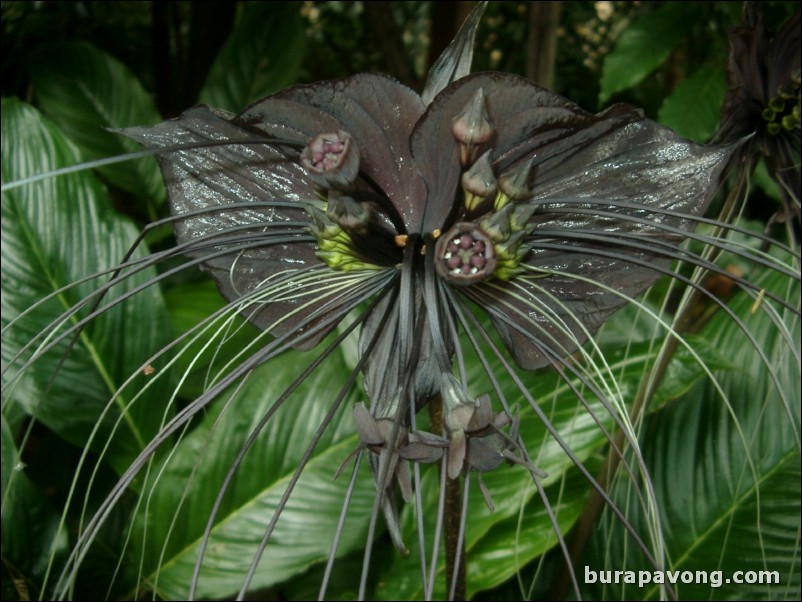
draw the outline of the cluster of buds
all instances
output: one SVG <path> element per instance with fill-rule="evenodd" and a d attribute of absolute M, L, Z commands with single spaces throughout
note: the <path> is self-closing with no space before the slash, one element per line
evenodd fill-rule
<path fill-rule="evenodd" d="M 301 163 L 311 181 L 317 186 L 321 200 L 321 208 L 311 204 L 306 208 L 313 221 L 311 230 L 318 242 L 317 256 L 332 268 L 345 271 L 369 269 L 378 269 L 378 267 L 366 261 L 356 253 L 353 237 L 367 233 L 370 220 L 370 211 L 364 204 L 357 201 L 349 194 L 357 177 L 359 169 L 359 150 L 350 135 L 343 131 L 317 135 L 301 153 Z"/>
<path fill-rule="evenodd" d="M 767 123 L 767 130 L 771 135 L 776 135 L 783 131 L 791 131 L 800 129 L 800 81 L 800 70 L 797 69 L 791 76 L 790 80 L 779 88 L 776 95 L 769 101 L 768 105 L 762 112 L 762 117 Z"/>
<path fill-rule="evenodd" d="M 441 276 L 458 285 L 471 284 L 492 275 L 503 280 L 507 280 L 520 273 L 520 264 L 530 247 L 523 243 L 532 230 L 527 223 L 534 210 L 525 203 L 532 195 L 531 182 L 535 171 L 534 156 L 507 169 L 497 177 L 491 159 L 492 150 L 486 148 L 492 141 L 495 132 L 490 120 L 483 91 L 479 89 L 452 124 L 452 132 L 459 148 L 460 161 L 463 168 L 461 183 L 464 194 L 464 209 L 466 218 L 478 221 L 463 221 L 456 224 L 437 241 L 435 267 Z"/>
<path fill-rule="evenodd" d="M 487 235 L 494 245 L 496 258 L 496 266 L 494 276 L 502 280 L 508 280 L 522 272 L 520 265 L 531 247 L 525 243 L 526 238 L 531 234 L 532 230 L 529 219 L 536 209 L 530 205 L 524 205 L 508 204 L 498 211 L 488 214 L 480 221 L 479 226 Z"/>
<path fill-rule="evenodd" d="M 513 167 L 497 177 L 494 171 L 491 160 L 491 150 L 487 148 L 492 141 L 495 131 L 489 117 L 483 91 L 479 88 L 460 114 L 455 117 L 452 123 L 452 133 L 458 145 L 461 166 L 465 170 L 460 179 L 464 194 L 464 207 L 468 214 L 480 213 L 487 208 L 492 199 L 493 210 L 498 211 L 511 202 L 528 199 L 531 193 L 531 182 L 534 172 L 534 157 Z M 481 150 L 486 151 L 479 156 Z"/>
<path fill-rule="evenodd" d="M 356 252 L 353 237 L 354 233 L 359 231 L 367 226 L 368 213 L 364 206 L 348 197 L 339 197 L 332 201 L 331 194 L 326 210 L 310 205 L 306 208 L 312 219 L 310 229 L 317 240 L 318 244 L 317 256 L 331 268 L 344 271 L 374 269 L 381 269 L 380 267 L 367 261 Z"/>

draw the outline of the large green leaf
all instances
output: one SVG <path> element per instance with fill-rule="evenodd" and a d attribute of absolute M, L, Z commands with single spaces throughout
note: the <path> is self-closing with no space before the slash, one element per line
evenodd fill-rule
<path fill-rule="evenodd" d="M 57 555 L 66 550 L 66 538 L 63 530 L 59 533 L 59 516 L 55 511 L 51 501 L 28 477 L 7 422 L 2 420 L 2 545 L 3 569 L 13 576 L 14 584 L 19 599 L 23 599 L 21 592 L 35 593 L 52 554 Z"/>
<path fill-rule="evenodd" d="M 650 411 L 658 408 L 668 402 L 686 395 L 699 381 L 706 378 L 709 371 L 725 369 L 733 369 L 733 363 L 731 359 L 725 356 L 721 350 L 707 341 L 704 337 L 688 335 L 683 338 L 689 346 L 681 345 L 674 353 L 657 390 L 652 396 L 650 402 Z M 704 364 L 700 363 L 699 358 L 703 359 Z"/>
<path fill-rule="evenodd" d="M 182 374 L 189 370 L 181 388 L 181 396 L 190 399 L 195 398 L 203 392 L 215 371 L 221 369 L 247 346 L 259 332 L 255 327 L 240 316 L 233 317 L 225 316 L 226 322 L 218 320 L 202 331 L 192 330 L 226 305 L 212 279 L 187 282 L 170 287 L 165 293 L 165 299 L 174 333 L 177 337 L 186 333 L 197 339 L 177 356 L 175 369 Z"/>
<path fill-rule="evenodd" d="M 650 467 L 664 530 L 670 571 L 721 571 L 719 588 L 697 581 L 675 585 L 680 599 L 798 599 L 800 586 L 800 406 L 800 370 L 797 358 L 800 340 L 798 317 L 784 316 L 793 340 L 791 345 L 763 311 L 752 312 L 753 299 L 743 295 L 731 305 L 769 359 L 766 365 L 732 319 L 721 312 L 703 332 L 709 344 L 727 351 L 734 367 L 715 371 L 729 407 L 710 382 L 704 382 L 649 417 L 642 439 L 648 443 L 643 452 Z M 600 532 L 594 552 L 585 563 L 593 570 L 655 570 L 627 551 L 626 536 L 616 529 Z M 761 276 L 759 284 L 799 305 L 799 286 L 778 273 Z M 613 585 L 595 595 L 619 600 L 624 596 L 658 599 L 658 587 L 623 589 L 623 585 Z M 778 583 L 735 583 L 740 571 L 777 571 Z M 643 521 L 634 508 L 629 517 L 638 525 Z"/>
<path fill-rule="evenodd" d="M 606 103 L 613 94 L 637 84 L 666 60 L 671 52 L 689 32 L 689 26 L 699 18 L 700 8 L 695 2 L 667 2 L 652 12 L 640 16 L 623 31 L 617 41 L 614 49 L 604 60 L 600 94 L 600 103 Z"/>
<path fill-rule="evenodd" d="M 557 544 L 555 530 L 546 508 L 539 495 L 534 495 L 521 513 L 513 515 L 493 525 L 492 529 L 470 550 L 466 562 L 466 570 L 472 584 L 469 596 L 485 588 L 491 588 L 503 583 L 521 572 L 526 565 L 543 554 Z M 581 513 L 591 489 L 586 478 L 576 469 L 568 469 L 559 481 L 546 488 L 544 492 L 550 503 L 561 533 L 565 536 Z M 440 572 L 438 587 L 445 587 L 444 573 Z"/>
<path fill-rule="evenodd" d="M 108 274 L 54 294 L 66 285 L 118 264 L 137 235 L 131 224 L 112 211 L 105 190 L 88 171 L 46 179 L 2 193 L 2 250 L 3 398 L 16 400 L 26 411 L 65 439 L 82 448 L 107 408 L 91 447 L 99 451 L 107 443 L 106 458 L 121 471 L 154 434 L 165 411 L 163 394 L 153 388 L 143 390 L 136 404 L 127 407 L 146 380 L 143 375 L 109 403 L 117 389 L 163 345 L 168 328 L 161 294 L 151 287 L 89 323 L 69 350 L 67 338 L 25 368 L 37 347 L 76 322 L 72 317 L 58 331 L 50 324 L 109 278 Z M 76 163 L 76 152 L 56 126 L 41 117 L 35 109 L 14 99 L 2 103 L 2 182 L 10 182 Z M 115 286 L 103 303 L 108 303 L 155 276 L 153 270 L 146 270 Z M 53 295 L 44 304 L 34 305 L 48 295 Z M 86 307 L 78 315 L 87 315 Z"/>
<path fill-rule="evenodd" d="M 120 62 L 87 43 L 68 42 L 49 45 L 38 49 L 31 58 L 30 67 L 36 101 L 45 113 L 56 122 L 81 152 L 80 160 L 101 159 L 131 152 L 141 151 L 139 145 L 107 129 L 131 126 L 156 124 L 161 119 L 153 100 L 130 70 Z M 130 162 L 109 165 L 99 168 L 100 173 L 116 186 L 145 201 L 160 202 L 165 198 L 165 192 L 155 160 L 149 157 Z"/>
<path fill-rule="evenodd" d="M 206 524 L 223 480 L 243 444 L 271 405 L 311 360 L 309 354 L 291 352 L 272 360 L 252 373 L 224 411 L 229 395 L 225 394 L 212 406 L 200 424 L 175 447 L 171 456 L 151 474 L 161 476 L 146 486 L 146 492 L 153 488 L 135 523 L 133 557 L 135 562 L 144 561 L 142 586 L 153 588 L 165 599 L 182 599 L 187 593 Z M 225 597 L 239 590 L 258 545 L 300 459 L 350 371 L 337 350 L 310 376 L 270 420 L 242 463 L 217 515 L 201 570 L 197 596 L 205 599 Z M 256 589 L 287 580 L 327 557 L 348 484 L 347 476 L 334 480 L 335 471 L 359 442 L 353 431 L 351 410 L 357 396 L 353 387 L 329 426 L 282 513 L 251 585 Z M 365 545 L 368 519 L 376 489 L 368 472 L 364 470 L 354 494 L 338 553 L 345 554 Z"/>
<path fill-rule="evenodd" d="M 248 104 L 294 83 L 297 79 L 305 45 L 304 24 L 299 12 L 299 5 L 294 2 L 266 2 L 247 5 L 230 36 L 212 66 L 200 95 L 200 101 L 222 109 L 239 112 Z"/>
<path fill-rule="evenodd" d="M 723 71 L 718 68 L 702 67 L 676 87 L 664 101 L 658 115 L 660 122 L 686 137 L 698 142 L 705 142 L 711 138 L 719 122 L 721 107 L 727 86 Z"/>
<path fill-rule="evenodd" d="M 548 513 L 529 476 L 521 477 L 522 467 L 505 467 L 483 476 L 496 506 L 496 513 L 490 513 L 474 480 L 471 485 L 466 541 L 466 568 L 468 597 L 503 583 L 557 543 L 554 527 Z M 393 558 L 388 570 L 384 571 L 375 592 L 375 600 L 424 599 L 417 537 L 412 530 L 413 518 L 409 509 L 405 523 L 411 555 L 404 558 L 388 546 L 387 553 Z M 567 470 L 558 480 L 550 479 L 551 485 L 544 490 L 561 532 L 566 534 L 579 515 L 590 490 L 585 477 L 576 470 Z M 434 470 L 423 479 L 425 526 L 429 546 L 433 537 L 437 507 L 437 480 Z M 445 572 L 445 550 L 441 539 L 440 554 L 433 592 L 434 599 L 447 599 Z"/>

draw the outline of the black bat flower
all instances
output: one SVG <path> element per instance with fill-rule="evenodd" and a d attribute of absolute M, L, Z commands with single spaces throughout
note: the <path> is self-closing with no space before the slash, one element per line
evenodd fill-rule
<path fill-rule="evenodd" d="M 470 60 L 463 51 L 474 31 L 468 27 L 428 83 L 422 97 L 391 78 L 370 74 L 292 88 L 259 101 L 235 116 L 201 106 L 152 128 L 130 128 L 124 134 L 157 150 L 176 220 L 176 236 L 186 255 L 199 259 L 229 301 L 242 303 L 243 313 L 255 324 L 301 349 L 312 349 L 351 311 L 377 293 L 383 299 L 367 313 L 361 334 L 366 392 L 376 418 L 395 418 L 406 429 L 411 408 L 417 411 L 442 392 L 441 375 L 451 373 L 456 344 L 454 307 L 468 298 L 486 311 L 515 361 L 527 370 L 561 362 L 597 331 L 609 316 L 666 272 L 683 239 L 714 194 L 731 149 L 694 145 L 623 105 L 594 116 L 563 97 L 519 77 L 497 72 L 461 76 Z M 390 525 L 397 521 L 388 500 L 384 510 Z M 391 456 L 399 452 L 391 445 L 383 447 Z"/>
<path fill-rule="evenodd" d="M 376 563 L 371 559 L 382 514 L 394 548 L 420 559 L 419 596 L 433 599 L 439 557 L 445 555 L 448 575 L 444 596 L 462 598 L 459 563 L 468 547 L 469 484 L 477 480 L 487 506 L 513 520 L 520 510 L 507 499 L 525 488 L 554 535 L 536 555 L 556 546 L 567 560 L 564 524 L 544 480 L 568 466 L 597 491 L 652 569 L 664 567 L 662 535 L 650 522 L 656 500 L 637 440 L 638 402 L 631 421 L 616 379 L 630 361 L 628 342 L 614 371 L 596 347 L 593 335 L 619 310 L 634 303 L 673 342 L 687 333 L 688 296 L 702 297 L 741 330 L 774 384 L 785 376 L 742 318 L 702 283 L 702 273 L 724 278 L 754 300 L 796 359 L 799 349 L 778 313 L 799 316 L 798 303 L 746 276 L 727 272 L 702 249 L 711 247 L 797 282 L 799 274 L 782 260 L 725 237 L 747 235 L 746 230 L 703 217 L 736 153 L 744 151 L 740 131 L 726 135 L 726 144 L 696 145 L 622 104 L 595 114 L 524 78 L 496 72 L 470 74 L 473 40 L 484 6 L 480 5 L 432 69 L 421 95 L 388 76 L 369 74 L 293 87 L 259 100 L 237 115 L 200 105 L 156 126 L 121 129 L 159 159 L 172 215 L 176 246 L 146 256 L 128 255 L 112 269 L 95 268 L 103 282 L 64 307 L 65 286 L 31 308 L 4 306 L 4 337 L 21 330 L 27 341 L 4 353 L 4 403 L 39 363 L 48 368 L 43 398 L 60 370 L 75 372 L 68 361 L 93 327 L 106 335 L 105 317 L 143 294 L 143 288 L 184 269 L 200 267 L 212 276 L 228 305 L 173 342 L 135 355 L 144 367 L 118 381 L 109 376 L 98 430 L 117 423 L 87 444 L 85 454 L 98 452 L 152 395 L 165 410 L 154 428 L 129 446 L 136 449 L 117 467 L 119 478 L 78 531 L 58 580 L 47 570 L 55 596 L 67 596 L 93 547 L 121 507 L 135 515 L 121 548 L 141 565 L 118 579 L 161 595 L 224 597 L 280 582 L 284 549 L 293 548 L 293 575 L 325 560 L 319 596 L 325 597 L 336 558 L 363 547 L 358 563 L 359 598 L 365 598 Z M 600 449 L 597 439 L 578 452 L 589 429 L 609 444 L 648 519 L 636 524 L 609 488 L 608 475 L 595 478 L 586 463 Z M 245 327 L 237 313 L 261 330 L 219 368 L 213 359 L 188 400 L 175 401 L 203 353 L 216 354 Z M 246 435 L 197 495 L 190 491 L 202 460 L 217 453 L 216 428 L 226 437 L 229 419 Z M 675 348 L 638 347 L 637 398 L 647 400 Z M 283 356 L 299 360 L 296 371 L 262 399 L 247 379 Z M 689 288 L 690 295 L 665 295 L 676 320 L 637 297 L 664 276 Z M 230 495 L 257 487 L 265 473 L 281 475 L 248 511 L 233 506 Z M 520 375 L 537 369 L 552 389 L 537 395 L 569 398 L 566 408 L 537 397 Z M 355 459 L 354 473 L 336 502 L 322 484 Z M 253 458 L 260 438 L 273 438 L 272 447 L 302 449 L 297 455 Z M 260 399 L 254 415 L 241 416 L 233 403 L 242 390 Z M 312 459 L 321 447 L 350 437 L 350 447 L 327 454 L 324 471 Z M 31 314 L 59 305 L 52 322 L 32 335 Z M 326 364 L 343 348 L 352 355 L 345 374 L 332 375 Z M 317 512 L 345 498 L 341 515 L 327 522 Z M 297 401 L 310 413 L 287 421 L 282 412 Z M 364 457 L 374 473 L 364 492 L 359 470 Z M 712 372 L 691 345 L 684 343 L 694 364 Z M 137 275 L 157 263 L 167 265 L 160 275 Z M 295 430 L 308 420 L 307 438 L 297 444 Z M 781 406 L 793 420 L 795 411 L 783 390 Z M 179 445 L 190 450 L 177 460 L 170 456 Z M 21 283 L 15 263 L 8 285 Z M 798 262 L 792 250 L 777 244 L 775 248 Z M 311 487 L 297 485 L 311 473 Z"/>
<path fill-rule="evenodd" d="M 293 88 L 258 102 L 235 117 L 202 106 L 153 128 L 130 128 L 124 133 L 151 148 L 168 149 L 159 155 L 177 222 L 177 238 L 188 254 L 200 258 L 229 300 L 254 295 L 280 275 L 299 270 L 330 274 L 356 272 L 373 279 L 401 280 L 408 269 L 412 286 L 399 296 L 413 298 L 419 320 L 443 311 L 422 312 L 424 280 L 432 277 L 487 307 L 519 365 L 532 369 L 549 363 L 548 357 L 570 355 L 615 310 L 650 285 L 671 260 L 674 249 L 712 197 L 729 150 L 695 145 L 643 117 L 639 111 L 620 105 L 594 116 L 558 95 L 513 75 L 489 73 L 464 77 L 450 84 L 427 107 L 416 93 L 388 77 L 365 74 L 343 80 Z M 277 334 L 291 333 L 294 346 L 311 349 L 338 321 L 332 317 L 345 314 L 363 300 L 354 291 L 325 293 L 313 279 L 306 286 L 316 293 L 294 299 L 254 301 L 249 319 Z M 347 141 L 348 166 L 333 164 L 331 181 L 324 181 L 304 157 L 325 138 Z M 459 133 L 462 120 L 481 121 L 487 131 L 480 142 Z M 474 193 L 471 178 L 483 166 L 486 171 L 473 177 L 490 182 L 486 196 Z M 485 152 L 479 160 L 460 160 L 460 153 L 471 145 Z M 525 297 L 515 300 L 507 293 L 515 282 Z M 596 285 L 582 284 L 573 275 L 594 277 Z M 438 324 L 419 329 L 427 341 Z M 583 235 L 592 231 L 599 233 L 592 243 Z M 464 113 L 478 103 L 477 115 Z"/>
<path fill-rule="evenodd" d="M 800 96 L 802 85 L 800 78 L 801 52 L 800 14 L 799 10 L 773 35 L 764 23 L 761 2 L 744 2 L 744 25 L 734 28 L 730 34 L 730 52 L 727 71 L 729 86 L 722 110 L 722 121 L 714 140 L 718 143 L 734 142 L 748 136 L 752 137 L 738 150 L 737 157 L 744 165 L 744 173 L 751 173 L 759 159 L 765 158 L 770 176 L 779 184 L 782 206 L 777 217 L 795 231 L 798 240 L 800 224 L 800 133 L 802 126 L 800 118 Z"/>

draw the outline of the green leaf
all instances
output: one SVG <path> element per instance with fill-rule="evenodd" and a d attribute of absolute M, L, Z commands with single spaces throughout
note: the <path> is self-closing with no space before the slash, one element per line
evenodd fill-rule
<path fill-rule="evenodd" d="M 688 34 L 690 25 L 699 18 L 700 8 L 695 2 L 667 2 L 652 12 L 640 16 L 622 32 L 612 52 L 606 56 L 603 67 L 600 95 L 600 103 L 605 103 L 617 92 L 636 85 L 666 60 L 672 51 Z"/>
<path fill-rule="evenodd" d="M 46 345 L 88 313 L 88 306 L 63 322 L 61 315 L 94 292 L 109 276 L 105 274 L 61 291 L 62 287 L 117 265 L 138 235 L 134 227 L 111 210 L 105 190 L 89 172 L 80 172 L 43 180 L 2 193 L 2 272 L 3 376 L 4 398 L 12 398 L 61 437 L 83 449 L 98 421 L 98 430 L 91 447 L 99 451 L 107 443 L 106 457 L 117 470 L 123 470 L 156 431 L 162 416 L 168 412 L 162 395 L 152 387 L 143 390 L 144 377 L 137 378 L 109 404 L 109 400 L 127 378 L 136 373 L 156 350 L 163 346 L 168 328 L 161 294 L 152 287 L 127 300 L 124 307 L 109 308 L 85 327 L 70 350 L 70 336 L 38 358 L 37 345 Z M 76 163 L 76 152 L 56 127 L 30 106 L 13 99 L 2 102 L 2 182 L 11 182 Z M 114 286 L 102 302 L 108 304 L 156 275 L 149 268 Z"/>
<path fill-rule="evenodd" d="M 651 396 L 650 409 L 655 409 L 686 394 L 701 380 L 706 378 L 708 369 L 712 371 L 733 368 L 732 360 L 724 355 L 720 349 L 709 343 L 704 337 L 689 335 L 685 335 L 685 341 L 689 343 L 696 356 L 684 345 L 680 345 L 674 354 L 656 392 Z M 698 357 L 703 358 L 704 366 L 700 364 Z"/>
<path fill-rule="evenodd" d="M 557 544 L 557 539 L 551 519 L 529 476 L 521 478 L 522 467 L 503 467 L 482 477 L 490 490 L 498 515 L 489 511 L 478 488 L 474 474 L 472 478 L 467 526 L 466 571 L 469 598 L 481 591 L 493 588 L 508 580 L 533 560 Z M 417 540 L 411 529 L 413 522 L 410 517 L 406 523 L 411 552 L 410 557 L 402 557 L 393 549 L 387 550 L 392 556 L 392 564 L 383 574 L 376 589 L 375 600 L 424 599 L 420 570 L 420 559 Z M 550 485 L 545 490 L 561 532 L 567 533 L 581 512 L 590 489 L 586 479 L 577 469 L 565 471 L 559 479 L 549 479 Z M 425 493 L 424 510 L 427 538 L 432 540 L 437 512 L 437 477 L 432 470 L 424 481 L 423 489 Z M 440 554 L 433 592 L 433 599 L 447 599 L 445 571 L 445 550 L 441 540 Z M 512 506 L 514 513 L 498 506 Z"/>
<path fill-rule="evenodd" d="M 664 101 L 658 115 L 659 121 L 684 136 L 698 142 L 705 142 L 711 138 L 715 131 L 719 122 L 721 107 L 727 86 L 723 71 L 718 68 L 702 67 L 676 87 Z"/>
<path fill-rule="evenodd" d="M 782 197 L 779 186 L 769 173 L 765 159 L 761 158 L 758 162 L 753 173 L 753 182 L 758 187 L 771 199 L 779 203 Z"/>
<path fill-rule="evenodd" d="M 197 340 L 176 357 L 175 371 L 183 375 L 188 370 L 181 389 L 181 396 L 187 399 L 193 399 L 202 394 L 211 375 L 235 358 L 260 332 L 239 315 L 225 322 L 219 320 L 209 326 L 202 335 L 197 330 L 189 336 L 198 336 Z M 165 293 L 165 298 L 173 331 L 177 337 L 189 332 L 196 326 L 226 305 L 213 281 L 209 279 L 196 282 L 185 282 L 169 288 Z"/>
<path fill-rule="evenodd" d="M 297 80 L 305 45 L 304 27 L 297 3 L 293 2 L 250 3 L 242 13 L 235 27 L 212 66 L 200 95 L 200 101 L 222 109 L 238 112 L 254 101 L 286 87 Z"/>
<path fill-rule="evenodd" d="M 41 108 L 81 150 L 80 160 L 101 159 L 127 153 L 141 151 L 139 145 L 107 129 L 154 124 L 161 120 L 152 98 L 126 66 L 88 43 L 66 42 L 40 47 L 32 56 L 30 66 L 36 101 Z M 98 171 L 113 184 L 138 198 L 155 204 L 164 200 L 165 192 L 155 159 L 148 157 L 143 159 L 99 167 Z"/>
<path fill-rule="evenodd" d="M 132 555 L 135 563 L 144 562 L 142 586 L 154 589 L 163 599 L 182 599 L 187 593 L 206 523 L 225 476 L 240 449 L 268 409 L 310 362 L 309 355 L 290 351 L 255 370 L 240 389 L 214 403 L 192 433 L 185 437 L 152 475 L 146 490 L 152 489 L 147 508 L 143 508 L 135 524 Z M 201 570 L 197 596 L 203 599 L 228 597 L 239 590 L 258 545 L 297 466 L 350 371 L 336 350 L 286 401 L 258 437 L 239 468 L 215 520 Z M 353 387 L 328 427 L 282 513 L 250 588 L 260 588 L 286 580 L 327 558 L 348 483 L 348 472 L 334 481 L 335 471 L 359 443 L 352 426 L 352 408 L 357 396 Z M 365 545 L 368 521 L 376 489 L 369 471 L 364 466 L 349 509 L 338 554 L 346 554 Z"/>
<path fill-rule="evenodd" d="M 676 587 L 679 599 L 733 599 L 756 600 L 797 599 L 800 586 L 800 419 L 800 370 L 798 359 L 800 340 L 797 317 L 777 310 L 789 329 L 790 343 L 764 310 L 752 312 L 754 299 L 742 294 L 730 305 L 768 357 L 765 363 L 735 322 L 721 311 L 702 332 L 710 345 L 727 351 L 733 367 L 715 371 L 727 403 L 710 382 L 699 383 L 686 394 L 648 417 L 643 436 L 645 457 L 652 476 L 666 540 L 668 568 L 674 571 L 721 571 L 722 583 L 719 588 L 703 583 L 679 583 Z M 593 553 L 585 562 L 593 570 L 655 570 L 627 550 L 627 538 L 617 526 L 600 532 Z M 769 273 L 756 278 L 758 284 L 796 304 L 799 298 L 799 286 L 780 274 Z M 642 589 L 612 585 L 593 596 L 618 599 L 658 599 L 660 592 L 656 586 Z M 778 583 L 736 583 L 737 571 L 777 571 Z M 643 524 L 642 517 L 634 510 L 628 514 L 636 527 Z M 627 495 L 623 482 L 617 494 Z M 764 299 L 764 307 L 773 303 Z"/>
<path fill-rule="evenodd" d="M 470 596 L 479 591 L 496 587 L 520 572 L 527 564 L 557 544 L 554 526 L 539 495 L 535 495 L 519 515 L 515 515 L 497 523 L 468 553 L 465 570 L 470 577 Z M 566 471 L 560 481 L 546 488 L 545 493 L 550 502 L 561 533 L 565 536 L 580 515 L 591 489 L 586 478 L 576 469 Z M 439 582 L 444 586 L 444 573 L 440 574 Z"/>
<path fill-rule="evenodd" d="M 59 533 L 59 516 L 55 511 L 49 498 L 31 482 L 25 473 L 25 469 L 7 422 L 2 420 L 2 551 L 4 568 L 14 575 L 15 587 L 19 591 L 24 586 L 30 594 L 36 592 L 52 555 L 58 556 L 66 551 L 66 536 L 63 530 Z"/>

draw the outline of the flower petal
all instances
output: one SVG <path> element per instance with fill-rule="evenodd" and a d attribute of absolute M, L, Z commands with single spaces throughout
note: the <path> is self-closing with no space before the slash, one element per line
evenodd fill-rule
<path fill-rule="evenodd" d="M 442 227 L 451 210 L 461 175 L 458 148 L 452 133 L 452 120 L 458 116 L 479 90 L 483 90 L 490 121 L 495 131 L 492 147 L 492 157 L 497 174 L 536 149 L 563 139 L 564 146 L 575 146 L 579 143 L 572 136 L 577 134 L 592 140 L 590 132 L 586 137 L 585 130 L 600 121 L 570 101 L 521 77 L 500 73 L 481 73 L 466 77 L 454 83 L 437 96 L 415 128 L 411 143 L 413 157 L 428 187 L 428 200 L 422 230 L 428 232 Z"/>
<path fill-rule="evenodd" d="M 472 11 L 463 24 L 457 35 L 435 62 L 429 71 L 424 89 L 421 95 L 423 101 L 427 106 L 448 85 L 470 73 L 475 35 L 482 16 L 486 8 L 487 2 L 480 2 Z"/>
<path fill-rule="evenodd" d="M 297 155 L 297 150 L 287 146 L 268 143 L 264 134 L 242 127 L 227 114 L 204 107 L 197 107 L 151 128 L 138 127 L 122 130 L 123 134 L 141 143 L 148 149 L 166 149 L 158 157 L 167 188 L 172 212 L 178 216 L 187 215 L 174 223 L 178 243 L 186 246 L 184 254 L 204 261 L 202 267 L 211 274 L 228 301 L 236 301 L 264 286 L 268 278 L 306 268 L 325 267 L 315 254 L 315 242 L 304 230 L 310 219 L 301 204 L 316 199 L 315 191 L 296 159 L 287 160 L 288 153 Z M 327 305 L 327 313 L 349 304 L 347 297 L 336 301 L 321 295 L 318 301 L 309 305 L 309 296 L 252 306 L 243 312 L 256 325 L 277 335 L 292 332 L 298 337 L 321 320 L 309 318 L 316 311 Z M 333 325 L 295 345 L 303 349 L 313 347 Z M 277 228 L 288 232 L 281 243 L 274 233 Z M 255 204 L 253 209 L 240 206 L 248 201 Z M 305 304 L 304 312 L 293 311 Z"/>
<path fill-rule="evenodd" d="M 410 294 L 404 291 L 392 292 L 379 302 L 365 322 L 360 335 L 360 355 L 366 357 L 364 369 L 364 387 L 369 400 L 385 403 L 398 396 L 400 391 L 413 391 L 418 409 L 440 392 L 441 371 L 434 351 L 435 347 L 420 283 L 415 283 L 411 310 L 414 323 L 408 326 L 415 332 L 409 332 L 398 325 L 402 319 L 400 297 Z M 414 355 L 410 358 L 403 357 L 400 350 L 411 345 L 401 341 L 402 336 L 414 341 L 409 352 Z M 450 339 L 444 341 L 447 350 L 453 354 L 453 343 Z M 370 345 L 374 345 L 371 352 L 367 354 Z"/>
<path fill-rule="evenodd" d="M 641 120 L 621 124 L 618 108 L 597 116 L 605 122 L 610 114 L 616 127 L 588 142 L 584 140 L 573 148 L 564 148 L 563 139 L 536 149 L 541 160 L 533 188 L 535 212 L 529 223 L 534 229 L 527 241 L 532 247 L 525 264 L 547 273 L 560 272 L 547 277 L 519 278 L 503 287 L 474 292 L 491 298 L 484 303 L 519 365 L 533 369 L 549 362 L 537 345 L 551 348 L 558 357 L 570 354 L 601 326 L 608 316 L 646 289 L 668 269 L 677 246 L 695 225 L 691 217 L 702 214 L 716 191 L 720 176 L 735 147 L 707 147 L 693 144 L 651 121 Z"/>
<path fill-rule="evenodd" d="M 343 130 L 351 135 L 361 153 L 360 171 L 377 185 L 391 201 L 399 216 L 408 227 L 418 223 L 421 219 L 425 197 L 425 187 L 412 162 L 409 149 L 409 137 L 413 127 L 424 110 L 424 104 L 415 92 L 389 77 L 373 74 L 362 74 L 345 79 L 295 87 L 259 101 L 245 110 L 238 119 L 244 123 L 272 134 L 293 134 L 302 138 L 304 144 L 322 132 Z"/>
<path fill-rule="evenodd" d="M 296 203 L 298 208 L 278 206 L 267 208 L 262 205 L 249 209 L 240 207 L 181 219 L 175 228 L 179 242 L 220 233 L 228 228 L 252 225 L 257 227 L 278 221 L 309 221 L 301 203 L 316 199 L 314 189 L 297 161 L 287 161 L 288 147 L 268 143 L 264 135 L 250 131 L 232 122 L 233 115 L 201 106 L 188 110 L 176 119 L 165 121 L 153 127 L 137 127 L 120 130 L 124 135 L 139 142 L 148 149 L 165 149 L 158 157 L 170 197 L 172 213 L 179 215 L 245 202 L 264 203 L 274 201 Z"/>

